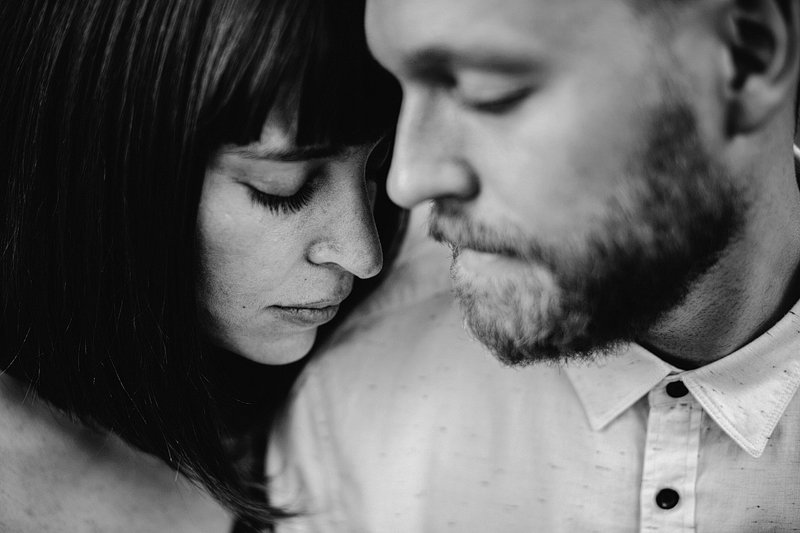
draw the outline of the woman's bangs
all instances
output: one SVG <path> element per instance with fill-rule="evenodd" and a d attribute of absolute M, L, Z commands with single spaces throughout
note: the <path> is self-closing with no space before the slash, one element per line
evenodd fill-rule
<path fill-rule="evenodd" d="M 297 114 L 297 145 L 326 144 L 350 146 L 373 142 L 394 129 L 400 101 L 400 90 L 394 79 L 377 64 L 368 52 L 363 23 L 363 2 L 343 2 L 333 6 L 326 2 L 317 11 L 316 32 L 310 45 L 309 60 L 304 69 Z"/>
<path fill-rule="evenodd" d="M 337 69 L 321 80 L 303 85 L 297 109 L 297 129 L 296 144 L 301 145 L 327 144 L 337 146 L 353 146 L 374 142 L 394 130 L 401 94 L 393 79 L 383 72 L 367 57 L 357 64 L 340 61 L 332 66 Z M 312 72 L 309 78 L 317 78 Z"/>
<path fill-rule="evenodd" d="M 380 67 L 367 52 L 363 26 L 363 1 L 328 2 L 320 0 L 291 1 L 292 7 L 282 9 L 282 24 L 272 24 L 272 33 L 260 39 L 259 51 L 242 50 L 244 62 L 229 57 L 230 74 L 222 79 L 215 92 L 224 92 L 228 97 L 214 99 L 223 103 L 215 114 L 223 137 L 218 144 L 247 144 L 258 140 L 268 116 L 281 117 L 294 126 L 297 146 L 314 145 L 351 146 L 373 142 L 393 130 L 399 108 L 400 90 L 393 78 Z"/>

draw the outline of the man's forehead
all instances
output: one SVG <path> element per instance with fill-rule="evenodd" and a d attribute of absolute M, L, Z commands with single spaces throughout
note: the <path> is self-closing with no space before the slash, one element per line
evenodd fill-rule
<path fill-rule="evenodd" d="M 569 40 L 577 40 L 608 11 L 613 15 L 623 10 L 630 13 L 624 5 L 624 0 L 402 0 L 368 0 L 366 21 L 370 46 L 378 59 L 384 61 L 407 61 L 422 56 L 458 57 L 472 55 L 529 54 L 541 48 L 569 46 Z M 611 16 L 615 20 L 621 20 L 620 16 Z"/>

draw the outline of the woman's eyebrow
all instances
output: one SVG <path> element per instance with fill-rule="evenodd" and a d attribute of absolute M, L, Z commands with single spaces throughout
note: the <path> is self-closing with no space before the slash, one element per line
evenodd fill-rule
<path fill-rule="evenodd" d="M 295 146 L 284 148 L 266 148 L 255 146 L 235 147 L 228 152 L 237 155 L 247 159 L 275 161 L 282 162 L 294 162 L 317 159 L 328 159 L 340 156 L 347 151 L 347 147 L 334 145 L 310 145 L 306 146 Z"/>

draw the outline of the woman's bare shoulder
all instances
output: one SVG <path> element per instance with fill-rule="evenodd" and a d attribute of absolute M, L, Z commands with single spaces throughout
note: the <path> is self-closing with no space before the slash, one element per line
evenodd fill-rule
<path fill-rule="evenodd" d="M 0 376 L 0 531 L 117 532 L 130 531 L 223 533 L 230 530 L 231 518 L 215 501 L 155 458 L 134 450 L 113 435 L 101 434 L 74 423 L 65 416 L 35 397 L 8 376 Z"/>

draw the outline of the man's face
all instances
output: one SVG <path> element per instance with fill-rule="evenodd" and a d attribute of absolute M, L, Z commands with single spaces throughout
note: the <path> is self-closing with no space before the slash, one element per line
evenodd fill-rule
<path fill-rule="evenodd" d="M 406 207 L 433 198 L 432 235 L 454 247 L 453 278 L 472 331 L 506 362 L 517 365 L 540 359 L 593 353 L 644 334 L 661 315 L 679 303 L 695 279 L 713 265 L 737 229 L 745 208 L 741 193 L 703 147 L 697 110 L 682 96 L 681 79 L 649 25 L 636 16 L 624 0 L 404 0 L 368 0 L 367 31 L 373 54 L 402 81 L 404 100 L 388 193 Z"/>

